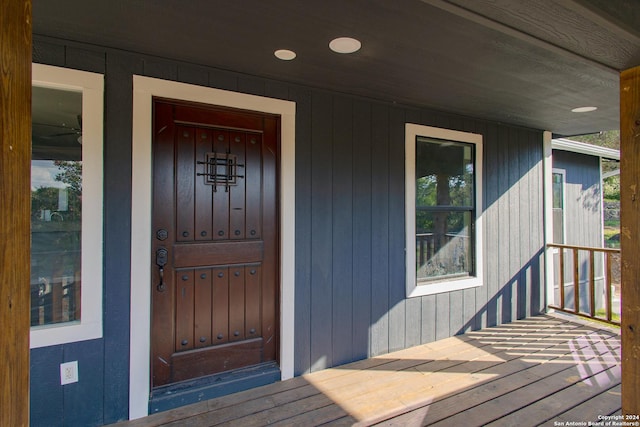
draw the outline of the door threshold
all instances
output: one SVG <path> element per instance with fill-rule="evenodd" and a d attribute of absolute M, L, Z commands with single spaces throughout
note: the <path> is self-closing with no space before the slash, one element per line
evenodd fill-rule
<path fill-rule="evenodd" d="M 281 370 L 275 361 L 236 370 L 208 376 L 159 387 L 153 388 L 149 404 L 149 414 L 160 412 L 242 391 L 280 381 L 281 377 Z"/>

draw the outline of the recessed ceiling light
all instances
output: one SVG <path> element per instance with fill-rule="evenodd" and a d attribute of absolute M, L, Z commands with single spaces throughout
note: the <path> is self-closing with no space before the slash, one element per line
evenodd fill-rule
<path fill-rule="evenodd" d="M 356 39 L 348 37 L 340 37 L 331 41 L 329 44 L 330 49 L 335 52 L 344 54 L 353 53 L 357 51 L 361 48 L 361 42 Z"/>
<path fill-rule="evenodd" d="M 274 52 L 274 55 L 279 59 L 287 61 L 294 60 L 292 59 L 296 58 L 296 53 L 293 51 L 285 49 L 279 49 Z"/>
<path fill-rule="evenodd" d="M 598 108 L 594 106 L 586 106 L 584 107 L 580 107 L 574 108 L 570 111 L 577 113 L 589 112 L 597 110 Z"/>

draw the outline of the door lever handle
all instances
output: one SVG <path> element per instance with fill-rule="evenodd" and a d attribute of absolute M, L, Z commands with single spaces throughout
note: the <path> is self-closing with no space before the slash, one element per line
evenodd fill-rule
<path fill-rule="evenodd" d="M 167 263 L 168 257 L 168 253 L 167 249 L 162 247 L 156 251 L 156 264 L 158 265 L 159 269 L 160 282 L 157 286 L 157 290 L 161 292 L 165 291 L 164 274 L 164 267 Z"/>
<path fill-rule="evenodd" d="M 159 270 L 160 281 L 158 285 L 157 286 L 157 290 L 161 292 L 163 292 L 165 289 L 165 284 L 163 280 L 163 275 L 164 271 L 163 267 L 160 267 Z"/>

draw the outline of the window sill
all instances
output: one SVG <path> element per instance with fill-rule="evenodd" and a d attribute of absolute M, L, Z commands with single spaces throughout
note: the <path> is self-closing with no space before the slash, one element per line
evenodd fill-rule
<path fill-rule="evenodd" d="M 475 277 L 456 280 L 439 282 L 427 284 L 417 285 L 412 284 L 407 286 L 407 298 L 410 298 L 431 295 L 482 286 L 483 282 L 481 278 Z"/>

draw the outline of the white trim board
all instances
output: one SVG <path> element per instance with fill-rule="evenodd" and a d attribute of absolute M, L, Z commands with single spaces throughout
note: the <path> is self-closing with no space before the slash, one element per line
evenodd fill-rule
<path fill-rule="evenodd" d="M 280 367 L 283 380 L 294 377 L 294 337 L 295 213 L 295 102 L 286 101 L 134 75 L 133 80 L 132 215 L 131 252 L 131 307 L 129 415 L 132 420 L 148 415 L 150 384 L 150 320 L 151 304 L 150 283 L 151 259 L 150 255 L 151 239 L 151 187 L 152 97 L 158 97 L 188 101 L 281 115 L 280 199 L 280 249 L 281 274 L 280 291 Z"/>
<path fill-rule="evenodd" d="M 553 248 L 546 245 L 553 242 L 553 214 L 552 209 L 553 203 L 552 192 L 552 182 L 553 166 L 552 153 L 553 149 L 552 142 L 552 133 L 548 131 L 544 131 L 543 136 L 543 190 L 544 228 L 545 261 L 546 297 L 545 306 L 554 305 L 554 285 Z"/>
<path fill-rule="evenodd" d="M 583 154 L 614 160 L 620 160 L 620 151 L 615 149 L 599 146 L 566 139 L 551 139 L 552 149 Z"/>

